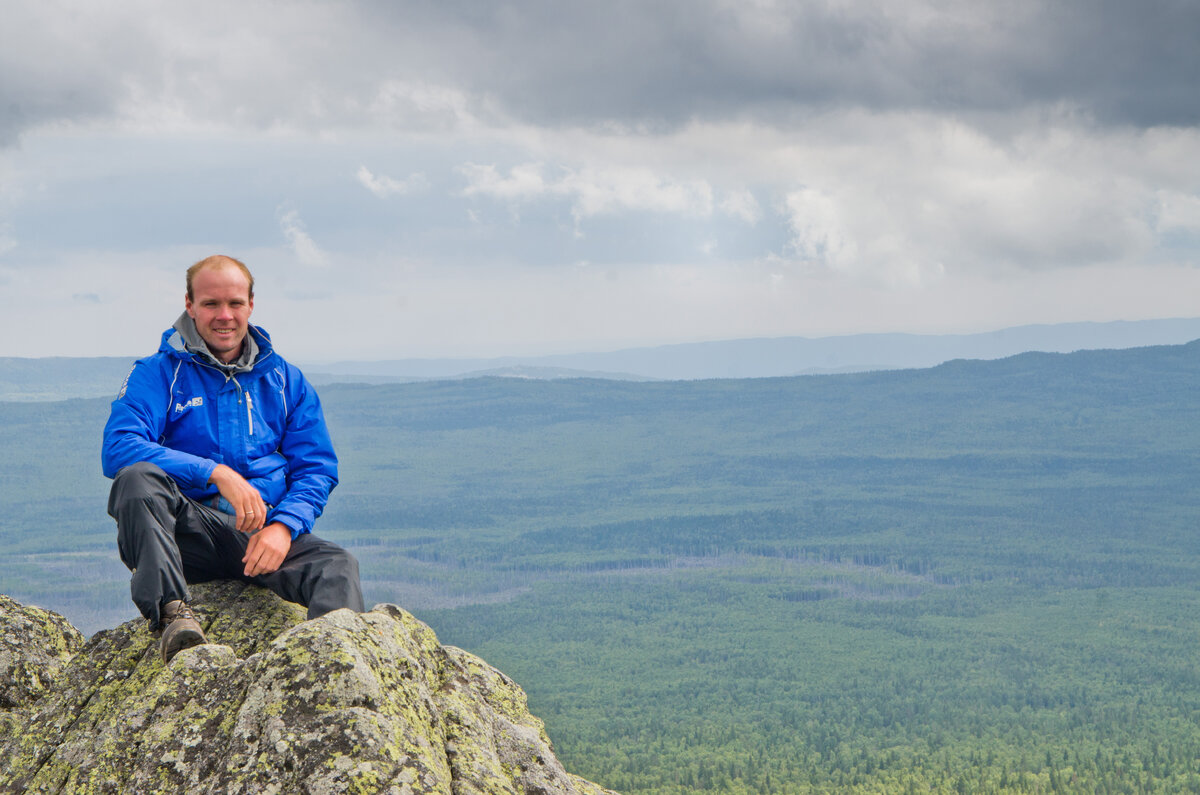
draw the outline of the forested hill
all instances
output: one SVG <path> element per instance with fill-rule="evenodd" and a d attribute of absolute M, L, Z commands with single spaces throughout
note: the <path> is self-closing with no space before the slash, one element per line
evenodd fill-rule
<path fill-rule="evenodd" d="M 446 642 L 479 653 L 526 689 L 570 770 L 625 793 L 864 791 L 1184 791 L 1200 789 L 1200 684 L 1194 645 L 1200 633 L 1200 403 L 1200 342 L 1186 345 L 950 362 L 932 369 L 785 378 L 641 383 L 586 379 L 543 381 L 491 378 L 377 386 L 326 385 L 320 390 L 342 463 L 340 480 L 318 532 L 351 548 L 362 563 L 368 602 L 391 601 L 412 609 Z M 97 452 L 108 399 L 0 404 L 0 593 L 63 612 L 87 632 L 129 618 L 128 575 L 117 559 Z"/>

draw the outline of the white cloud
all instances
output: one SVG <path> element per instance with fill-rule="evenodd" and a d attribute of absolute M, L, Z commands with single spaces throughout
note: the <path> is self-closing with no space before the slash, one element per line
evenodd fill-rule
<path fill-rule="evenodd" d="M 468 163 L 458 168 L 459 173 L 467 179 L 464 196 L 484 196 L 512 202 L 526 202 L 548 197 L 564 198 L 569 202 L 576 221 L 595 216 L 623 212 L 644 212 L 667 213 L 702 217 L 711 215 L 713 210 L 713 191 L 706 181 L 699 179 L 679 179 L 645 168 L 620 166 L 571 168 L 560 166 L 556 177 L 547 178 L 541 163 L 527 163 L 513 166 L 506 177 L 494 166 Z"/>
<path fill-rule="evenodd" d="M 578 223 L 601 215 L 655 213 L 715 223 L 717 213 L 756 228 L 766 241 L 781 224 L 791 233 L 788 246 L 759 247 L 760 255 L 771 251 L 807 271 L 820 267 L 857 280 L 880 279 L 883 284 L 921 282 L 955 270 L 1051 269 L 1111 263 L 1135 267 L 1162 256 L 1163 234 L 1187 220 L 1188 201 L 1200 179 L 1200 130 L 1111 130 L 1095 127 L 1071 113 L 1035 113 L 1010 118 L 1002 134 L 990 132 L 991 121 L 924 113 L 829 112 L 792 127 L 737 122 L 694 124 L 660 135 L 608 130 L 514 133 L 507 143 L 547 157 L 509 168 L 471 164 L 458 171 L 467 180 L 464 195 L 516 203 L 563 201 Z"/>
<path fill-rule="evenodd" d="M 560 182 L 562 191 L 570 196 L 576 217 L 581 219 L 597 215 L 626 211 L 638 211 L 699 216 L 711 216 L 713 207 L 713 190 L 704 179 L 681 179 L 646 168 L 613 168 L 602 169 L 590 168 L 569 174 Z"/>
<path fill-rule="evenodd" d="M 382 174 L 378 175 L 374 174 L 363 164 L 356 173 L 356 178 L 366 189 L 379 198 L 383 199 L 393 195 L 410 193 L 427 189 L 429 185 L 428 179 L 421 172 L 413 173 L 407 179 L 399 180 Z"/>
<path fill-rule="evenodd" d="M 297 210 L 293 209 L 282 213 L 279 217 L 279 225 L 287 240 L 291 250 L 299 262 L 305 265 L 323 267 L 329 262 L 326 255 L 308 234 Z"/>
<path fill-rule="evenodd" d="M 752 226 L 758 223 L 762 216 L 762 208 L 751 191 L 744 189 L 728 192 L 719 204 L 720 209 L 727 215 L 740 220 L 747 224 Z"/>
<path fill-rule="evenodd" d="M 842 206 L 830 196 L 811 188 L 802 188 L 788 194 L 784 200 L 793 236 L 791 245 L 799 259 L 804 263 L 824 265 L 837 270 L 847 269 L 856 264 L 858 248 L 846 226 Z"/>
<path fill-rule="evenodd" d="M 381 83 L 366 105 L 365 120 L 395 130 L 407 130 L 440 133 L 477 129 L 485 123 L 479 117 L 495 115 L 495 111 L 489 108 L 483 97 L 475 96 L 459 88 L 411 79 L 389 78 Z"/>
<path fill-rule="evenodd" d="M 1158 195 L 1155 229 L 1164 232 L 1177 232 L 1200 233 L 1200 196 L 1193 194 L 1187 194 L 1176 191 L 1161 191 Z"/>
<path fill-rule="evenodd" d="M 485 196 L 510 201 L 532 201 L 549 194 L 562 194 L 561 188 L 547 183 L 542 174 L 543 166 L 538 163 L 529 163 L 515 166 L 510 169 L 507 177 L 502 175 L 494 165 L 486 165 L 471 163 L 464 163 L 456 169 L 467 180 L 467 185 L 463 190 L 464 196 Z"/>
<path fill-rule="evenodd" d="M 1159 225 L 1190 216 L 1187 186 L 1200 183 L 1200 132 L 1173 133 L 1164 140 L 1155 132 L 1101 131 L 1068 117 L 1027 118 L 1010 137 L 991 135 L 964 120 L 913 114 L 872 115 L 833 114 L 808 125 L 785 144 L 773 139 L 776 134 L 766 129 L 754 146 L 747 146 L 746 173 L 759 174 L 763 158 L 776 170 L 773 182 L 781 197 L 778 207 L 791 229 L 791 254 L 798 262 L 860 277 L 907 280 L 935 276 L 945 270 L 1000 271 L 1014 268 L 1048 270 L 1106 264 L 1139 267 L 1162 255 Z"/>

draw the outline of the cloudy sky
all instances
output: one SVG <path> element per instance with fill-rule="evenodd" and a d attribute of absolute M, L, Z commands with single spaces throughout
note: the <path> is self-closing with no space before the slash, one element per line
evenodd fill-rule
<path fill-rule="evenodd" d="M 246 261 L 258 278 L 256 317 L 290 357 L 305 360 L 539 354 L 760 336 L 972 332 L 1028 323 L 1200 316 L 1200 5 L 1190 0 L 820 0 L 430 0 L 359 2 L 0 0 L 0 356 L 148 354 L 182 307 L 183 269 L 212 252 Z"/>

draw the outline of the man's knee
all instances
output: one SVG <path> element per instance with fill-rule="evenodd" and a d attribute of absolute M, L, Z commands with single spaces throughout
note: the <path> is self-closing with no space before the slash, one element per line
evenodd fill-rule
<path fill-rule="evenodd" d="M 348 551 L 342 547 L 338 546 L 331 558 L 334 570 L 341 575 L 358 583 L 359 577 L 359 565 L 357 559 Z"/>
<path fill-rule="evenodd" d="M 113 491 L 119 491 L 123 493 L 131 493 L 149 489 L 169 478 L 159 466 L 150 462 L 143 461 L 134 463 L 119 470 L 113 478 Z"/>
<path fill-rule="evenodd" d="M 161 468 L 151 462 L 137 462 L 118 471 L 114 477 L 110 492 L 108 510 L 111 517 L 118 518 L 125 508 L 146 504 L 154 497 L 171 497 L 173 482 Z"/>
<path fill-rule="evenodd" d="M 344 579 L 343 591 L 345 595 L 346 606 L 357 612 L 363 612 L 365 608 L 363 600 L 362 589 L 359 571 L 359 565 L 355 556 L 343 549 L 344 570 L 341 574 Z"/>
<path fill-rule="evenodd" d="M 341 607 L 347 607 L 358 612 L 364 611 L 358 562 L 355 556 L 340 546 L 329 542 L 321 542 L 321 550 L 310 570 L 314 578 L 314 590 L 308 606 L 310 618 Z"/>
<path fill-rule="evenodd" d="M 318 578 L 324 583 L 325 587 L 349 593 L 356 593 L 360 588 L 359 565 L 357 560 L 350 552 L 339 546 L 331 544 L 323 552 L 316 571 Z"/>

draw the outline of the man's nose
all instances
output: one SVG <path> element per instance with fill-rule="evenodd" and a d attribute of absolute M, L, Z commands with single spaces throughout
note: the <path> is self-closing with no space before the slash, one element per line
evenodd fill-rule
<path fill-rule="evenodd" d="M 217 315 L 218 319 L 226 320 L 234 318 L 234 314 L 230 305 L 220 305 L 218 308 Z"/>

